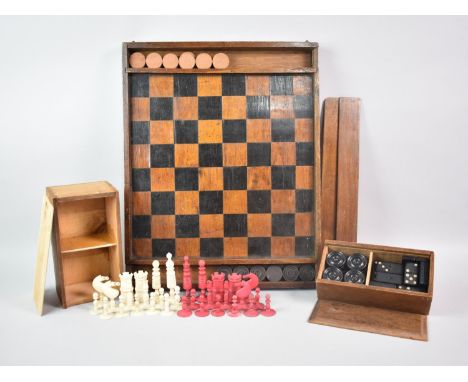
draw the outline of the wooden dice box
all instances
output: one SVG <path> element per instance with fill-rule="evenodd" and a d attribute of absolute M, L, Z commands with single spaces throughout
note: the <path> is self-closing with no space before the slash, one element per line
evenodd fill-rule
<path fill-rule="evenodd" d="M 317 273 L 316 283 L 318 300 L 310 318 L 309 322 L 319 324 L 419 340 L 427 340 L 427 316 L 430 310 L 433 293 L 434 263 L 434 253 L 429 251 L 336 241 L 325 241 L 319 269 Z M 423 257 L 429 260 L 429 280 L 427 293 L 388 288 L 369 285 L 370 277 L 375 261 L 385 261 L 401 263 L 403 256 Z M 365 285 L 326 280 L 322 277 L 326 264 L 326 256 L 331 250 L 340 251 L 347 255 L 357 252 L 361 253 L 368 258 L 368 267 Z"/>
<path fill-rule="evenodd" d="M 318 43 L 302 42 L 131 42 L 123 44 L 124 121 L 125 153 L 125 262 L 128 270 L 146 269 L 150 272 L 153 259 L 164 260 L 167 252 L 173 253 L 178 278 L 184 256 L 189 256 L 193 265 L 203 258 L 206 262 L 208 272 L 239 268 L 252 272 L 255 267 L 282 273 L 275 281 L 265 278 L 260 284 L 262 288 L 301 288 L 314 286 L 314 265 L 322 247 L 320 216 L 321 211 L 320 134 L 318 83 Z M 128 58 L 137 51 L 147 57 L 152 51 L 161 54 L 174 53 L 178 56 L 187 51 L 197 54 L 206 52 L 212 55 L 221 51 L 229 56 L 230 64 L 226 69 L 132 68 Z M 250 155 L 255 156 L 254 144 L 272 150 L 265 163 L 250 163 Z M 287 267 L 307 271 L 292 281 L 284 276 Z M 290 125 L 292 134 L 274 138 L 274 127 Z M 277 175 L 283 170 L 296 178 L 288 185 L 287 178 L 282 185 Z M 207 148 L 215 148 L 220 155 L 205 155 Z M 196 132 L 193 137 L 181 133 L 193 128 Z M 307 208 L 297 207 L 297 200 L 307 203 Z M 192 174 L 192 178 L 181 176 L 177 173 Z M 251 196 L 261 201 L 250 203 Z M 208 192 L 214 196 L 206 203 Z M 282 218 L 287 221 L 282 232 Z M 206 208 L 219 204 L 220 208 Z M 176 184 L 182 179 L 182 187 Z"/>
<path fill-rule="evenodd" d="M 94 277 L 100 274 L 109 276 L 113 280 L 118 281 L 118 276 L 122 269 L 121 233 L 118 191 L 107 181 L 50 187 L 46 188 L 46 198 L 53 208 L 52 240 L 53 254 L 57 292 L 63 308 L 92 301 L 93 288 L 91 284 Z"/>

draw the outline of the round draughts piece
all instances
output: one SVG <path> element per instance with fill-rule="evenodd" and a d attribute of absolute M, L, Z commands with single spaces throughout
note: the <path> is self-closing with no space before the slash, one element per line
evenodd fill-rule
<path fill-rule="evenodd" d="M 251 266 L 250 272 L 254 274 L 258 277 L 259 281 L 264 281 L 266 276 L 266 271 L 265 267 L 261 266 L 253 266 L 252 268 Z"/>
<path fill-rule="evenodd" d="M 235 268 L 234 266 L 233 273 L 235 273 L 241 275 L 245 275 L 249 273 L 249 269 L 245 266 L 236 266 Z"/>
<path fill-rule="evenodd" d="M 298 279 L 299 275 L 299 270 L 298 266 L 294 265 L 288 265 L 283 268 L 283 276 L 286 281 L 295 281 Z"/>
<path fill-rule="evenodd" d="M 173 53 L 167 53 L 163 58 L 163 64 L 164 68 L 169 69 L 173 69 L 177 68 L 178 64 L 178 57 Z"/>
<path fill-rule="evenodd" d="M 272 282 L 276 282 L 280 281 L 283 275 L 283 273 L 281 267 L 277 266 L 270 266 L 267 268 L 266 275 L 267 279 Z"/>
<path fill-rule="evenodd" d="M 326 261 L 329 266 L 340 268 L 346 263 L 346 257 L 342 252 L 332 251 L 327 254 L 327 256 Z"/>
<path fill-rule="evenodd" d="M 205 53 L 201 53 L 197 55 L 196 60 L 196 64 L 197 68 L 202 69 L 207 69 L 211 68 L 212 64 L 212 58 L 209 54 Z"/>
<path fill-rule="evenodd" d="M 156 69 L 161 67 L 163 61 L 161 56 L 159 53 L 153 52 L 149 54 L 148 54 L 146 58 L 146 64 L 148 68 Z"/>
<path fill-rule="evenodd" d="M 195 65 L 195 55 L 191 52 L 183 52 L 179 57 L 179 66 L 183 69 L 193 69 Z"/>
<path fill-rule="evenodd" d="M 315 269 L 313 265 L 312 265 L 306 264 L 308 265 L 302 265 L 299 269 L 299 277 L 301 281 L 313 281 L 315 278 Z"/>
<path fill-rule="evenodd" d="M 224 53 L 218 53 L 213 56 L 213 65 L 215 69 L 226 69 L 229 65 L 229 56 Z"/>
<path fill-rule="evenodd" d="M 339 268 L 332 266 L 327 268 L 326 268 L 323 273 L 323 278 L 329 280 L 337 281 L 341 281 L 343 278 L 343 273 Z"/>
<path fill-rule="evenodd" d="M 144 54 L 143 54 L 140 52 L 135 52 L 131 54 L 129 59 L 129 63 L 132 68 L 143 68 L 145 65 L 146 60 Z"/>
<path fill-rule="evenodd" d="M 344 279 L 345 282 L 349 282 L 359 284 L 364 284 L 365 278 L 364 274 L 362 271 L 354 269 L 351 269 L 345 274 Z"/>
<path fill-rule="evenodd" d="M 363 254 L 359 253 L 356 253 L 350 256 L 349 256 L 347 260 L 347 264 L 350 269 L 363 270 L 367 265 L 367 259 Z"/>
<path fill-rule="evenodd" d="M 223 273 L 227 276 L 231 274 L 233 271 L 231 267 L 227 266 L 221 266 L 217 268 L 217 272 L 222 273 Z"/>

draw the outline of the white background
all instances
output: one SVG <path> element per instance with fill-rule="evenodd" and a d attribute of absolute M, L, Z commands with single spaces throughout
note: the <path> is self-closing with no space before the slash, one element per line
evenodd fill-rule
<path fill-rule="evenodd" d="M 0 364 L 440 364 L 468 364 L 468 318 L 466 265 L 468 224 L 468 47 L 468 18 L 458 17 L 85 17 L 0 17 L 0 126 L 1 130 L 0 149 L 1 181 L 0 266 Z M 429 343 L 425 343 L 306 324 L 316 299 L 315 291 L 274 292 L 272 301 L 279 314 L 273 319 L 166 319 L 152 316 L 105 322 L 87 314 L 86 304 L 66 310 L 57 307 L 51 266 L 46 293 L 46 316 L 37 317 L 32 300 L 32 287 L 41 200 L 45 186 L 107 179 L 123 193 L 123 146 L 121 50 L 122 41 L 272 40 L 299 41 L 307 40 L 320 42 L 319 60 L 321 100 L 330 96 L 361 96 L 362 110 L 360 153 L 359 241 L 435 250 L 437 258 L 434 297 L 429 323 Z"/>

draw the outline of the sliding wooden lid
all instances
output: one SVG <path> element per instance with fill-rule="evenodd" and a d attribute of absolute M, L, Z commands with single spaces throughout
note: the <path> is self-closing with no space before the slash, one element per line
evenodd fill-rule
<path fill-rule="evenodd" d="M 153 68 L 151 69 L 160 68 L 162 64 L 162 58 L 160 54 L 156 52 L 151 52 L 146 58 L 146 64 L 148 68 Z"/>
<path fill-rule="evenodd" d="M 174 69 L 177 68 L 178 64 L 178 56 L 173 53 L 169 53 L 163 56 L 163 64 L 164 68 L 170 69 Z"/>
<path fill-rule="evenodd" d="M 229 65 L 229 58 L 227 54 L 223 53 L 218 53 L 214 55 L 213 60 L 213 65 L 215 69 L 226 69 Z"/>
<path fill-rule="evenodd" d="M 145 65 L 146 60 L 144 54 L 143 54 L 140 52 L 135 52 L 131 54 L 129 59 L 129 63 L 132 68 L 143 68 Z"/>
<path fill-rule="evenodd" d="M 207 53 L 200 53 L 196 58 L 196 64 L 197 68 L 202 69 L 207 69 L 211 68 L 212 64 L 212 57 Z"/>
<path fill-rule="evenodd" d="M 179 66 L 183 69 L 190 69 L 194 68 L 195 64 L 195 57 L 194 53 L 190 52 L 185 52 L 181 54 L 179 58 Z"/>

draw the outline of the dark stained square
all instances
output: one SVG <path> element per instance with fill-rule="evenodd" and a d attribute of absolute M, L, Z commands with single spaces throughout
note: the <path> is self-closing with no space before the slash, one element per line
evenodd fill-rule
<path fill-rule="evenodd" d="M 198 190 L 198 168 L 175 168 L 175 191 L 193 191 Z"/>
<path fill-rule="evenodd" d="M 273 166 L 271 171 L 272 183 L 272 189 L 295 189 L 295 166 Z"/>
<path fill-rule="evenodd" d="M 182 238 L 199 237 L 199 215 L 176 215 L 176 238 Z"/>
<path fill-rule="evenodd" d="M 199 194 L 199 202 L 200 214 L 223 214 L 223 191 L 201 191 Z"/>
<path fill-rule="evenodd" d="M 198 97 L 198 112 L 199 120 L 213 120 L 222 119 L 222 96 L 210 96 L 208 97 Z"/>
<path fill-rule="evenodd" d="M 180 144 L 189 143 L 198 143 L 198 120 L 175 120 L 175 142 Z"/>
<path fill-rule="evenodd" d="M 294 107 L 295 117 L 298 118 L 309 118 L 313 116 L 313 98 L 310 96 L 295 96 L 293 101 Z"/>
<path fill-rule="evenodd" d="M 151 184 L 150 181 L 150 170 L 148 169 L 132 169 L 132 190 L 135 191 L 150 191 Z"/>
<path fill-rule="evenodd" d="M 271 257 L 271 238 L 267 237 L 257 237 L 253 238 L 248 238 L 248 257 Z"/>
<path fill-rule="evenodd" d="M 295 240 L 295 255 L 301 257 L 306 256 L 304 257 L 309 257 L 313 255 L 314 253 L 314 237 L 296 237 Z"/>
<path fill-rule="evenodd" d="M 151 145 L 150 158 L 151 167 L 156 168 L 163 168 L 174 167 L 174 144 L 154 144 L 156 145 Z"/>
<path fill-rule="evenodd" d="M 271 213 L 271 191 L 253 191 L 249 190 L 247 195 L 248 197 L 248 213 Z"/>
<path fill-rule="evenodd" d="M 130 77 L 130 97 L 149 97 L 149 78 L 148 74 L 132 74 Z"/>
<path fill-rule="evenodd" d="M 271 119 L 271 126 L 272 142 L 295 142 L 295 123 L 294 119 Z"/>
<path fill-rule="evenodd" d="M 141 121 L 133 121 L 131 124 L 131 144 L 149 144 L 149 136 L 150 138 L 149 129 L 149 122 Z"/>
<path fill-rule="evenodd" d="M 247 236 L 247 214 L 224 214 L 224 237 L 243 237 Z"/>
<path fill-rule="evenodd" d="M 270 100 L 269 96 L 247 96 L 247 119 L 266 119 L 270 118 Z"/>
<path fill-rule="evenodd" d="M 272 236 L 295 236 L 295 214 L 272 214 Z"/>
<path fill-rule="evenodd" d="M 242 166 L 240 167 L 224 167 L 223 172 L 224 190 L 243 190 L 247 189 L 247 167 Z"/>
<path fill-rule="evenodd" d="M 175 239 L 153 239 L 152 242 L 152 257 L 155 258 L 164 258 L 165 260 L 167 253 L 171 253 L 174 257 L 177 255 L 175 249 Z"/>
<path fill-rule="evenodd" d="M 225 73 L 222 77 L 222 96 L 242 96 L 246 94 L 245 81 L 245 75 L 239 74 L 230 75 Z"/>
<path fill-rule="evenodd" d="M 215 258 L 223 257 L 224 247 L 222 238 L 200 238 L 200 257 L 210 258 L 214 257 Z"/>
<path fill-rule="evenodd" d="M 173 120 L 173 98 L 167 97 L 157 97 L 155 98 L 150 98 L 150 120 Z"/>
<path fill-rule="evenodd" d="M 175 192 L 151 192 L 151 210 L 153 215 L 173 215 L 175 212 Z"/>
<path fill-rule="evenodd" d="M 313 165 L 314 163 L 314 143 L 312 142 L 298 142 L 300 143 L 296 143 L 296 165 L 300 166 L 309 165 Z"/>
<path fill-rule="evenodd" d="M 197 96 L 197 76 L 192 74 L 175 74 L 174 77 L 174 97 L 182 97 Z"/>
<path fill-rule="evenodd" d="M 222 144 L 199 144 L 199 167 L 222 167 L 223 165 L 222 148 Z"/>
<path fill-rule="evenodd" d="M 246 142 L 246 120 L 223 120 L 223 143 L 241 143 Z"/>
<path fill-rule="evenodd" d="M 270 77 L 270 95 L 293 95 L 293 76 L 289 75 L 274 75 Z"/>
<path fill-rule="evenodd" d="M 248 143 L 248 166 L 271 166 L 271 143 Z"/>
<path fill-rule="evenodd" d="M 313 202 L 314 195 L 313 190 L 296 190 L 296 212 L 311 212 L 313 211 L 314 201 Z"/>
<path fill-rule="evenodd" d="M 132 216 L 132 237 L 135 238 L 150 238 L 151 236 L 151 216 L 147 215 L 136 215 Z"/>

